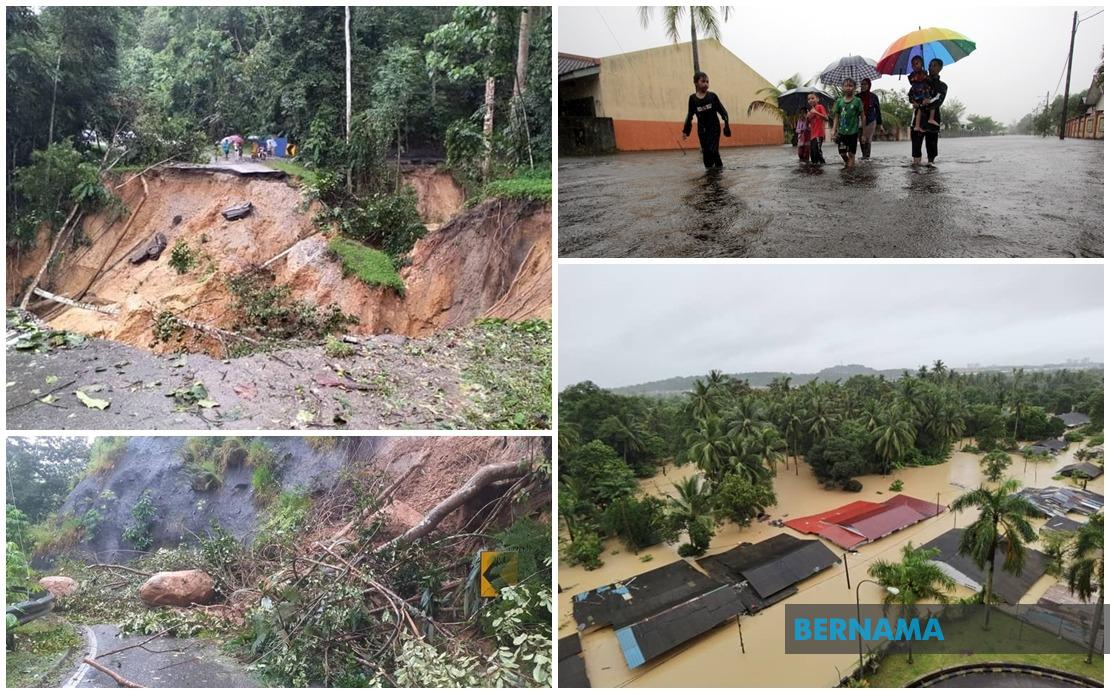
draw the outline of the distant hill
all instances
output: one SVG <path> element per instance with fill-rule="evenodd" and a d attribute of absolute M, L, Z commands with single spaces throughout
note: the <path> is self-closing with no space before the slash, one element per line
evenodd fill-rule
<path fill-rule="evenodd" d="M 859 364 L 829 366 L 815 373 L 779 372 L 744 372 L 728 374 L 732 379 L 747 380 L 752 387 L 759 388 L 768 387 L 775 378 L 790 377 L 792 388 L 816 379 L 820 382 L 843 380 L 859 375 L 882 376 L 889 380 L 898 380 L 904 371 L 916 372 L 917 368 L 879 370 Z M 692 391 L 695 379 L 705 378 L 705 373 L 694 376 L 675 377 L 633 385 L 608 389 L 615 393 L 629 395 L 666 395 Z M 1051 364 L 1032 366 L 1018 366 L 998 365 L 955 368 L 958 373 L 969 373 L 991 371 L 1009 372 L 1015 368 L 1023 368 L 1027 371 L 1046 371 L 1064 369 L 1075 370 L 1102 369 L 1102 364 L 1093 362 L 1070 362 L 1065 364 Z"/>

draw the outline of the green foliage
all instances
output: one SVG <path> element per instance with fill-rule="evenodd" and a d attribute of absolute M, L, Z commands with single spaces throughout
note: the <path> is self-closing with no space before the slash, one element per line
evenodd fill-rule
<path fill-rule="evenodd" d="M 900 479 L 896 479 L 891 484 L 887 490 L 894 492 L 899 492 L 903 491 L 904 487 L 904 482 Z"/>
<path fill-rule="evenodd" d="M 535 177 L 528 175 L 492 181 L 484 187 L 482 198 L 494 198 L 551 201 L 551 177 Z"/>
<path fill-rule="evenodd" d="M 714 490 L 712 501 L 715 515 L 719 518 L 726 518 L 745 528 L 757 517 L 765 512 L 766 508 L 774 505 L 777 501 L 772 484 L 766 481 L 758 481 L 754 482 L 743 476 L 733 474 L 725 477 L 723 483 Z"/>
<path fill-rule="evenodd" d="M 306 517 L 313 501 L 307 492 L 300 490 L 282 491 L 267 508 L 265 514 L 260 520 L 259 530 L 255 543 L 260 548 L 269 545 L 285 545 L 293 541 L 298 533 L 302 530 Z"/>
<path fill-rule="evenodd" d="M 603 563 L 600 557 L 603 547 L 601 540 L 597 533 L 592 530 L 584 530 L 576 533 L 573 541 L 567 542 L 561 554 L 571 566 L 581 565 L 588 570 L 594 570 L 601 567 Z"/>
<path fill-rule="evenodd" d="M 662 499 L 648 496 L 637 498 L 633 496 L 625 496 L 612 502 L 601 514 L 601 527 L 607 534 L 619 537 L 630 551 L 637 552 L 642 549 L 658 544 L 673 537 L 666 513 L 666 504 Z"/>
<path fill-rule="evenodd" d="M 7 688 L 53 687 L 64 674 L 60 672 L 59 663 L 84 646 L 84 640 L 73 625 L 57 615 L 48 615 L 16 628 L 9 627 L 8 634 L 12 644 L 5 657 Z"/>
<path fill-rule="evenodd" d="M 519 322 L 486 319 L 476 322 L 466 334 L 470 362 L 463 374 L 465 386 L 473 393 L 473 404 L 464 414 L 465 424 L 475 429 L 544 429 L 549 426 L 551 409 L 551 321 L 532 319 Z"/>
<path fill-rule="evenodd" d="M 243 464 L 248 458 L 248 450 L 242 439 L 235 437 L 222 438 L 210 437 L 192 437 L 187 439 L 182 451 L 182 466 L 191 479 L 192 488 L 197 492 L 212 491 L 222 486 L 224 476 L 228 468 Z"/>
<path fill-rule="evenodd" d="M 1073 431 L 1069 431 L 1064 434 L 1064 440 L 1070 443 L 1075 443 L 1083 441 L 1086 437 L 1086 431 L 1074 430 Z"/>
<path fill-rule="evenodd" d="M 228 287 L 233 297 L 233 309 L 241 316 L 240 331 L 271 343 L 310 339 L 320 339 L 341 329 L 346 325 L 357 322 L 357 318 L 344 314 L 335 303 L 324 309 L 318 309 L 309 303 L 291 299 L 291 288 L 285 285 L 276 285 L 272 274 L 265 271 L 248 272 L 227 280 Z"/>
<path fill-rule="evenodd" d="M 416 242 L 427 233 L 419 215 L 415 191 L 407 185 L 399 194 L 374 197 L 366 200 L 355 206 L 333 209 L 327 218 L 337 223 L 341 234 L 350 239 L 377 247 L 393 258 L 400 258 L 409 253 Z"/>
<path fill-rule="evenodd" d="M 1012 463 L 1011 456 L 999 449 L 995 449 L 983 457 L 980 464 L 987 479 L 992 482 L 997 482 L 1001 480 Z"/>
<path fill-rule="evenodd" d="M 8 535 L 6 546 L 6 578 L 5 587 L 7 605 L 26 598 L 26 591 L 30 590 L 33 584 L 31 567 L 27 557 L 20 544 L 13 540 L 20 535 Z M 8 506 L 9 528 L 12 524 L 11 520 L 13 508 L 18 514 L 18 509 Z"/>
<path fill-rule="evenodd" d="M 355 355 L 355 348 L 350 344 L 340 339 L 333 336 L 328 336 L 325 343 L 324 351 L 327 356 L 333 358 L 347 358 Z"/>
<path fill-rule="evenodd" d="M 153 544 L 152 531 L 156 521 L 157 510 L 152 499 L 150 490 L 145 490 L 129 513 L 133 521 L 123 531 L 122 538 L 136 549 L 142 551 L 149 550 Z"/>
<path fill-rule="evenodd" d="M 121 459 L 125 451 L 128 438 L 123 436 L 115 436 L 113 437 L 98 437 L 94 439 L 89 452 L 89 464 L 85 474 L 98 478 L 102 478 L 112 471 Z"/>
<path fill-rule="evenodd" d="M 563 462 L 566 474 L 582 484 L 588 495 L 587 500 L 602 509 L 615 500 L 630 495 L 636 487 L 634 475 L 611 447 L 599 441 L 594 440 L 578 448 Z"/>
<path fill-rule="evenodd" d="M 172 249 L 169 264 L 178 274 L 185 274 L 197 265 L 197 255 L 183 240 L 179 240 Z"/>
<path fill-rule="evenodd" d="M 398 274 L 393 262 L 386 253 L 340 237 L 336 237 L 329 240 L 328 247 L 342 265 L 344 276 L 355 276 L 370 287 L 388 287 L 403 297 L 405 290 L 404 282 Z"/>

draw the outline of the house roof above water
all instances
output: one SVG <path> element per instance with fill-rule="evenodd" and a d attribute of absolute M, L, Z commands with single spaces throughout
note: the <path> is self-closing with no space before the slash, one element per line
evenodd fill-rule
<path fill-rule="evenodd" d="M 835 554 L 817 540 L 803 540 L 783 533 L 755 544 L 746 543 L 725 552 L 703 558 L 697 562 L 712 575 L 723 580 L 735 582 L 747 581 L 760 599 L 765 600 L 803 580 L 830 567 L 839 561 Z"/>

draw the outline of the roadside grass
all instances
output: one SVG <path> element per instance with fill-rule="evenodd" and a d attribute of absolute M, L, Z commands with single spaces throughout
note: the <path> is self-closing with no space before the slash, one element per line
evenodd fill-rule
<path fill-rule="evenodd" d="M 338 236 L 329 241 L 328 247 L 338 258 L 342 265 L 344 276 L 353 275 L 371 287 L 381 286 L 394 289 L 400 295 L 404 294 L 405 286 L 390 257 L 386 253 Z"/>
<path fill-rule="evenodd" d="M 464 413 L 464 421 L 470 428 L 509 429 L 545 429 L 550 426 L 551 410 L 551 323 L 543 320 L 528 320 L 514 323 L 499 319 L 484 319 L 475 322 L 469 333 L 468 346 L 470 365 L 462 372 L 464 387 L 471 392 L 471 403 Z"/>
<path fill-rule="evenodd" d="M 284 172 L 289 175 L 300 180 L 310 187 L 316 188 L 319 182 L 317 173 L 313 170 L 299 164 L 290 161 L 279 159 L 269 159 L 264 163 L 271 168 Z"/>
<path fill-rule="evenodd" d="M 532 173 L 492 181 L 485 186 L 479 196 L 467 204 L 472 204 L 485 199 L 493 198 L 550 201 L 552 196 L 551 179 L 549 175 L 545 176 Z"/>
<path fill-rule="evenodd" d="M 909 664 L 905 653 L 893 650 L 881 660 L 877 671 L 866 678 L 870 687 L 902 687 L 922 676 L 939 669 L 960 665 L 987 662 L 1003 662 L 1036 665 L 1076 674 L 1103 681 L 1103 654 L 1096 653 L 1091 664 L 1084 663 L 1085 653 L 1038 653 L 1030 652 L 1014 654 L 982 653 L 984 634 L 978 620 L 964 620 L 958 629 L 945 628 L 945 649 L 955 652 L 940 654 L 914 652 L 914 662 Z M 1016 632 L 1020 625 L 1016 619 L 1000 611 L 993 611 L 991 631 L 999 634 Z M 1056 637 L 1026 624 L 1022 629 L 1031 638 L 1022 640 L 1023 646 L 1035 641 L 1035 632 L 1040 632 L 1053 641 Z"/>
<path fill-rule="evenodd" d="M 83 640 L 75 628 L 58 615 L 49 615 L 10 630 L 16 647 L 6 653 L 6 688 L 33 687 L 54 687 L 60 685 L 58 678 L 71 667 L 70 656 L 83 646 Z"/>

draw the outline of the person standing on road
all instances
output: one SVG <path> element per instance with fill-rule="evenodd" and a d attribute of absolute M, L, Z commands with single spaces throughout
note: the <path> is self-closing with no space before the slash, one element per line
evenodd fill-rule
<path fill-rule="evenodd" d="M 881 105 L 878 96 L 871 91 L 871 79 L 863 78 L 860 82 L 860 91 L 859 95 L 863 108 L 863 116 L 864 124 L 860 133 L 859 142 L 862 160 L 870 160 L 871 146 L 877 128 L 882 127 Z"/>
<path fill-rule="evenodd" d="M 714 92 L 708 91 L 709 81 L 706 73 L 699 71 L 694 74 L 695 93 L 691 94 L 688 101 L 688 111 L 683 128 L 683 140 L 687 139 L 691 131 L 693 118 L 697 116 L 698 126 L 698 136 L 703 158 L 705 169 L 724 168 L 719 152 L 719 141 L 722 130 L 717 115 L 724 121 L 723 132 L 726 137 L 731 137 L 728 115 L 719 98 Z"/>
<path fill-rule="evenodd" d="M 808 106 L 804 106 L 798 111 L 795 127 L 795 138 L 798 157 L 801 162 L 805 163 L 809 161 L 810 155 L 810 136 L 808 120 Z"/>
<path fill-rule="evenodd" d="M 846 78 L 842 84 L 842 96 L 838 97 L 833 107 L 834 125 L 839 152 L 844 162 L 844 166 L 849 169 L 854 168 L 859 135 L 863 121 L 863 106 L 860 98 L 855 95 L 856 83 L 852 78 Z"/>
<path fill-rule="evenodd" d="M 825 137 L 825 124 L 828 117 L 826 110 L 819 100 L 816 94 L 810 93 L 807 98 L 809 109 L 807 117 L 809 127 L 810 149 L 810 162 L 814 164 L 822 164 L 826 163 L 821 147 Z"/>
<path fill-rule="evenodd" d="M 932 166 L 938 154 L 938 142 L 941 119 L 941 113 L 940 109 L 946 97 L 948 87 L 939 76 L 944 63 L 939 59 L 935 58 L 930 61 L 928 69 L 933 95 L 926 103 L 920 106 L 914 105 L 915 109 L 923 108 L 932 111 L 935 123 L 930 122 L 923 117 L 922 131 L 911 130 L 911 153 L 914 165 L 920 165 L 922 154 L 922 142 L 924 142 L 928 158 L 928 163 Z"/>

